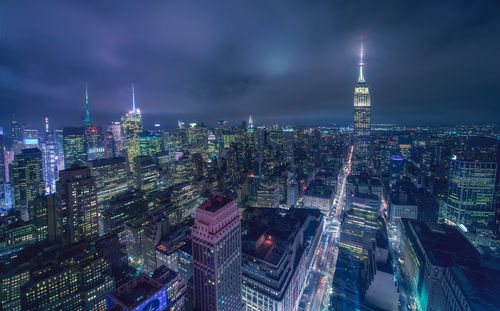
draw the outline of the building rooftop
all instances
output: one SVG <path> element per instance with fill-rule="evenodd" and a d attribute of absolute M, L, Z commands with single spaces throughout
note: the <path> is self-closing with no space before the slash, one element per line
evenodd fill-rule
<path fill-rule="evenodd" d="M 434 223 L 426 223 L 404 219 L 402 223 L 408 228 L 404 231 L 409 232 L 408 227 L 412 227 L 417 237 L 410 235 L 413 240 L 418 239 L 422 246 L 424 251 L 433 265 L 445 267 L 457 264 L 467 264 L 473 262 L 479 261 L 479 253 L 474 247 L 461 233 L 456 227 Z"/>
<path fill-rule="evenodd" d="M 144 274 L 141 274 L 128 282 L 122 285 L 108 295 L 114 300 L 115 304 L 119 306 L 128 310 L 132 310 L 148 299 L 153 296 L 164 287 L 161 282 Z"/>
<path fill-rule="evenodd" d="M 202 209 L 211 212 L 215 212 L 222 208 L 229 203 L 233 201 L 233 199 L 227 197 L 221 196 L 214 196 L 206 201 L 201 205 L 197 208 Z"/>
<path fill-rule="evenodd" d="M 334 187 L 326 185 L 323 184 L 322 181 L 318 180 L 313 180 L 309 185 L 306 190 L 305 189 L 304 195 L 317 197 L 327 198 L 331 198 L 334 190 Z"/>
<path fill-rule="evenodd" d="M 123 157 L 116 157 L 112 158 L 106 158 L 89 161 L 89 162 L 92 166 L 93 167 L 99 167 L 111 165 L 121 163 L 125 163 L 125 158 Z"/>
<path fill-rule="evenodd" d="M 247 254 L 272 264 L 277 264 L 281 258 L 286 252 L 286 248 L 290 246 L 293 242 L 295 237 L 299 232 L 299 230 L 304 230 L 305 236 L 306 237 L 314 233 L 316 222 L 304 229 L 305 220 L 310 216 L 319 221 L 322 216 L 321 211 L 314 209 L 293 209 L 286 211 L 273 208 L 258 208 L 255 214 L 248 220 L 244 221 L 245 232 L 242 237 L 243 251 Z"/>
<path fill-rule="evenodd" d="M 476 267 L 472 269 L 462 266 L 451 267 L 450 272 L 454 277 L 466 298 L 466 299 L 473 310 L 498 310 L 498 306 L 500 306 L 500 271 Z"/>

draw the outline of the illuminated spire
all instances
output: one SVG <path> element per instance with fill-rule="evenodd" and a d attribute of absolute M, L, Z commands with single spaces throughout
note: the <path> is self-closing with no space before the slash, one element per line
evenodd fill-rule
<path fill-rule="evenodd" d="M 361 37 L 360 58 L 359 67 L 359 72 L 358 81 L 356 82 L 362 83 L 366 82 L 364 76 L 363 72 L 364 62 L 363 60 L 364 56 L 364 50 L 363 41 L 363 37 Z"/>
<path fill-rule="evenodd" d="M 135 113 L 136 113 L 135 97 L 135 94 L 134 85 L 132 82 L 132 112 Z"/>
<path fill-rule="evenodd" d="M 88 99 L 88 88 L 86 83 L 85 91 L 85 95 L 86 113 L 85 122 L 85 126 L 91 126 L 91 121 L 89 112 Z"/>
<path fill-rule="evenodd" d="M 248 122 L 249 126 L 253 126 L 253 120 L 251 114 L 249 117 L 249 121 Z"/>

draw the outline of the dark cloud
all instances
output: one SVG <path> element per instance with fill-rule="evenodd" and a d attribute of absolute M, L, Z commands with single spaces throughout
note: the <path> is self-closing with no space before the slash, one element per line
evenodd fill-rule
<path fill-rule="evenodd" d="M 31 1 L 20 0 L 4 2 L 2 9 L 0 43 L 0 124 L 7 125 L 11 111 L 29 123 L 41 123 L 46 114 L 59 126 L 79 123 L 83 116 L 83 86 L 88 83 L 92 117 L 101 124 L 118 119 L 130 106 L 130 83 L 135 82 L 137 101 L 148 122 L 159 121 L 174 127 L 176 118 L 200 120 L 210 123 L 217 119 L 243 120 L 252 112 L 255 120 L 267 122 L 350 122 L 359 35 L 364 33 L 367 53 L 366 77 L 371 87 L 374 122 L 498 122 L 500 114 L 496 89 L 498 82 L 500 42 L 500 8 L 495 1 L 362 1 L 334 0 L 302 1 L 297 0 L 215 1 L 67 1 L 63 0 Z"/>

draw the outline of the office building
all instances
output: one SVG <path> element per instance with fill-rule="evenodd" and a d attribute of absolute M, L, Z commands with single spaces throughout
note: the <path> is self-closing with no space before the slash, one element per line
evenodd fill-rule
<path fill-rule="evenodd" d="M 225 310 L 229 311 L 240 310 L 242 305 L 241 278 L 241 224 L 236 201 L 222 196 L 217 196 L 208 200 L 197 208 L 195 218 L 195 225 L 192 232 L 193 266 L 193 277 L 195 304 L 196 309 L 200 311 L 220 311 Z"/>
<path fill-rule="evenodd" d="M 410 180 L 402 180 L 393 185 L 389 198 L 389 212 L 390 216 L 393 221 L 399 218 L 407 218 L 422 221 L 437 222 L 439 210 L 439 206 L 432 194 L 422 188 L 417 188 Z"/>
<path fill-rule="evenodd" d="M 0 249 L 4 254 L 8 254 L 28 245 L 33 244 L 37 242 L 37 233 L 36 229 L 34 225 L 31 221 L 24 221 L 19 219 L 3 225 L 0 228 L 0 232 L 1 240 Z"/>
<path fill-rule="evenodd" d="M 161 266 L 153 272 L 152 277 L 157 280 L 158 280 L 164 284 L 167 290 L 167 296 L 169 303 L 167 309 L 174 311 L 184 311 L 184 304 L 186 293 L 186 284 L 177 272 L 172 270 L 165 266 Z"/>
<path fill-rule="evenodd" d="M 116 154 L 113 156 L 117 156 L 122 154 L 121 153 L 124 147 L 124 143 L 122 139 L 121 124 L 120 122 L 116 121 L 114 121 L 109 124 L 106 131 L 112 134 L 113 142 Z M 105 145 L 108 146 L 108 144 Z M 109 154 L 109 149 L 108 152 Z"/>
<path fill-rule="evenodd" d="M 441 224 L 420 222 L 402 218 L 399 223 L 402 260 L 404 261 L 403 267 L 405 274 L 412 278 L 407 282 L 411 285 L 410 292 L 416 299 L 417 309 L 422 311 L 441 310 L 451 310 L 444 308 L 444 300 L 452 298 L 444 296 L 449 290 L 444 290 L 450 283 L 450 276 L 446 270 L 458 266 L 474 267 L 478 268 L 480 264 L 480 254 L 461 232 L 457 227 Z M 453 310 L 472 310 L 457 308 Z M 462 290 L 469 290 L 465 286 Z"/>
<path fill-rule="evenodd" d="M 0 125 L 0 209 L 4 209 L 5 207 L 4 202 L 5 204 L 5 184 L 7 181 L 7 171 L 5 163 L 4 150 L 4 134 L 3 129 Z"/>
<path fill-rule="evenodd" d="M 320 180 L 313 180 L 304 192 L 303 199 L 303 206 L 306 208 L 313 208 L 321 210 L 325 214 L 331 210 L 333 203 L 334 187 L 326 185 Z"/>
<path fill-rule="evenodd" d="M 98 223 L 98 215 L 97 192 L 95 179 L 91 174 L 90 168 L 74 166 L 74 167 L 60 171 L 59 178 L 57 185 L 57 192 L 60 202 L 60 218 L 63 241 L 68 244 L 77 242 L 84 239 L 90 240 L 95 239 L 99 236 Z"/>
<path fill-rule="evenodd" d="M 194 180 L 194 170 L 193 163 L 189 155 L 183 155 L 176 159 L 175 165 L 175 169 L 173 175 L 173 179 L 172 184 L 176 184 L 186 182 L 193 182 Z"/>
<path fill-rule="evenodd" d="M 242 297 L 245 311 L 255 310 L 270 311 L 278 311 L 297 310 L 302 293 L 306 286 L 309 271 L 316 257 L 315 251 L 321 237 L 323 224 L 321 211 L 314 209 L 292 209 L 285 211 L 273 208 L 269 209 L 258 208 L 250 219 L 243 221 L 242 252 Z"/>
<path fill-rule="evenodd" d="M 57 163 L 57 165 L 58 171 L 62 170 L 65 168 L 64 159 L 64 129 L 55 129 L 54 133 L 56 145 Z"/>
<path fill-rule="evenodd" d="M 140 148 L 139 133 L 141 133 L 143 129 L 142 126 L 142 117 L 140 109 L 135 107 L 135 94 L 134 87 L 132 84 L 132 109 L 126 115 L 121 118 L 121 131 L 123 135 L 121 138 L 125 146 L 126 146 L 128 163 L 131 171 L 134 171 L 134 158 L 140 154 Z"/>
<path fill-rule="evenodd" d="M 354 99 L 354 143 L 353 170 L 361 171 L 364 168 L 368 167 L 370 159 L 371 127 L 371 105 L 369 88 L 365 80 L 364 71 L 364 59 L 363 61 L 364 54 L 363 43 L 361 46 L 358 81 L 355 86 Z"/>
<path fill-rule="evenodd" d="M 494 224 L 495 210 L 493 203 L 495 184 L 497 169 L 497 164 L 493 162 L 477 162 L 452 159 L 450 163 L 449 182 L 448 193 L 444 218 L 447 223 L 465 227 L 468 232 L 476 235 L 480 244 L 484 241 L 479 236 L 491 234 L 494 229 Z"/>
<path fill-rule="evenodd" d="M 40 148 L 40 138 L 39 134 L 38 129 L 34 128 L 29 125 L 24 125 L 22 126 L 23 136 L 23 149 L 38 148 Z"/>
<path fill-rule="evenodd" d="M 30 149 L 23 149 L 21 154 L 15 155 L 14 161 L 11 165 L 11 181 L 14 189 L 15 197 L 15 208 L 20 211 L 22 219 L 26 221 L 32 218 L 31 205 L 32 203 L 37 196 L 44 194 L 45 190 L 45 185 L 43 179 L 43 172 L 42 155 L 39 149 L 34 148 Z"/>
<path fill-rule="evenodd" d="M 186 285 L 193 275 L 193 264 L 192 249 L 192 245 L 191 240 L 189 240 L 178 249 L 178 257 L 177 255 L 178 261 L 177 265 L 178 267 L 178 272 Z"/>
<path fill-rule="evenodd" d="M 33 214 L 32 221 L 36 231 L 36 238 L 38 242 L 43 242 L 48 241 L 52 242 L 57 241 L 60 237 L 60 223 L 59 212 L 57 209 L 57 199 L 55 193 L 47 196 L 43 195 L 39 196 L 34 200 L 32 210 L 33 208 Z"/>
<path fill-rule="evenodd" d="M 85 128 L 87 147 L 87 159 L 90 161 L 105 158 L 105 153 L 104 136 L 101 127 L 97 126 L 88 126 Z"/>
<path fill-rule="evenodd" d="M 473 311 L 494 310 L 498 309 L 500 302 L 500 298 L 497 293 L 500 292 L 500 271 L 498 266 L 482 266 L 478 267 L 454 266 L 445 269 L 442 275 L 441 287 L 443 299 L 442 298 L 441 310 L 469 310 Z"/>
<path fill-rule="evenodd" d="M 102 251 L 90 245 L 85 241 L 64 248 L 49 248 L 36 254 L 30 263 L 30 281 L 24 284 L 21 289 L 21 310 L 106 310 L 106 294 L 114 289 L 115 285 L 109 260 Z"/>
<path fill-rule="evenodd" d="M 140 151 L 140 155 L 150 156 L 154 156 L 162 151 L 163 151 L 163 138 L 160 134 L 162 133 L 155 133 L 147 131 L 144 131 L 138 134 L 139 140 Z"/>
<path fill-rule="evenodd" d="M 189 218 L 194 217 L 196 208 L 202 203 L 202 199 L 196 185 L 189 183 L 185 183 L 175 184 L 171 189 L 172 193 L 171 200 L 174 210 L 178 210 L 181 214 L 181 221 Z"/>
<path fill-rule="evenodd" d="M 87 144 L 86 139 L 85 128 L 81 127 L 65 127 L 63 130 L 63 140 L 64 160 L 65 168 L 70 168 L 74 164 L 82 166 L 86 163 L 88 155 L 87 154 Z"/>
<path fill-rule="evenodd" d="M 17 267 L 13 264 L 9 265 L 4 265 L 0 266 L 0 306 L 1 310 L 6 311 L 16 311 L 21 310 L 21 287 L 25 284 L 30 280 L 30 274 L 28 270 L 24 268 Z"/>
<path fill-rule="evenodd" d="M 156 189 L 157 187 L 159 175 L 159 170 L 157 164 L 151 156 L 145 156 L 139 155 L 134 158 L 134 165 L 135 169 L 133 173 L 134 175 L 136 189 L 141 191 L 150 192 Z"/>
<path fill-rule="evenodd" d="M 133 191 L 129 191 L 124 193 L 116 195 L 109 199 L 102 213 L 103 233 L 109 233 L 116 232 L 122 240 L 124 238 L 124 232 L 126 224 L 147 212 L 147 202 L 145 198 L 145 194 L 143 192 Z"/>
<path fill-rule="evenodd" d="M 177 273 L 165 267 L 161 267 L 154 272 L 152 277 L 145 274 L 141 274 L 128 282 L 122 285 L 112 292 L 108 294 L 108 302 L 109 310 L 114 311 L 168 310 L 175 311 L 180 311 L 184 310 L 184 298 L 186 291 L 186 285 Z"/>
<path fill-rule="evenodd" d="M 49 135 L 49 139 L 45 140 L 41 145 L 41 149 L 43 162 L 43 176 L 45 183 L 45 194 L 51 194 L 55 192 L 55 185 L 57 178 L 58 174 L 57 157 L 56 141 Z"/>
<path fill-rule="evenodd" d="M 257 206 L 264 208 L 278 208 L 280 200 L 279 195 L 279 191 L 278 182 L 276 179 L 268 177 L 269 178 L 260 179 L 258 186 L 257 193 Z"/>
<path fill-rule="evenodd" d="M 87 164 L 91 171 L 91 175 L 95 178 L 99 207 L 104 208 L 112 197 L 125 193 L 129 190 L 130 185 L 128 168 L 125 157 L 115 157 L 117 158 L 112 158 L 89 161 Z"/>
<path fill-rule="evenodd" d="M 345 213 L 342 222 L 340 232 L 338 257 L 332 286 L 333 294 L 331 297 L 331 306 L 336 310 L 349 310 L 359 308 L 364 300 L 366 293 L 376 274 L 376 264 L 375 257 L 377 232 L 379 228 L 377 217 L 380 204 L 378 196 L 371 194 L 358 193 L 348 199 L 349 208 Z"/>

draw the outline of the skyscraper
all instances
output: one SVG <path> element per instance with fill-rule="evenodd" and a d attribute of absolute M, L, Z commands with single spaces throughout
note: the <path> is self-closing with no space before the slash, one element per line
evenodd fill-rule
<path fill-rule="evenodd" d="M 55 183 L 58 170 L 57 163 L 57 158 L 56 141 L 49 136 L 41 145 L 42 156 L 43 160 L 43 178 L 45 182 L 45 190 L 46 194 L 50 194 L 55 192 Z"/>
<path fill-rule="evenodd" d="M 6 172 L 5 168 L 4 149 L 4 140 L 3 129 L 0 125 L 0 208 L 4 208 L 5 207 L 4 203 L 5 203 L 4 199 L 5 195 L 5 191 L 4 186 L 6 182 Z"/>
<path fill-rule="evenodd" d="M 134 176 L 136 187 L 137 189 L 142 191 L 149 192 L 155 190 L 157 186 L 159 172 L 158 171 L 158 167 L 152 157 L 140 155 L 134 158 L 134 165 L 135 169 Z"/>
<path fill-rule="evenodd" d="M 120 153 L 124 147 L 122 139 L 122 131 L 120 122 L 116 121 L 110 123 L 107 128 L 107 131 L 112 133 L 114 143 L 116 151 L 116 155 L 120 154 L 121 155 Z"/>
<path fill-rule="evenodd" d="M 84 123 L 85 127 L 90 127 L 92 124 L 90 117 L 89 109 L 88 98 L 88 88 L 86 84 L 85 91 L 85 98 L 86 114 Z"/>
<path fill-rule="evenodd" d="M 13 144 L 13 149 L 15 154 L 19 154 L 23 146 L 23 135 L 22 128 L 17 119 L 15 115 L 16 114 L 12 114 L 11 127 L 11 137 Z"/>
<path fill-rule="evenodd" d="M 60 171 L 58 184 L 57 185 L 57 193 L 60 200 L 61 216 L 63 240 L 67 243 L 72 243 L 77 242 L 83 239 L 93 239 L 98 237 L 98 216 L 97 193 L 95 179 L 91 174 L 90 168 L 74 166 L 71 168 Z"/>
<path fill-rule="evenodd" d="M 85 128 L 81 127 L 65 127 L 63 130 L 63 138 L 64 160 L 65 168 L 70 168 L 74 164 L 80 165 L 84 165 L 87 160 L 87 145 L 86 141 Z"/>
<path fill-rule="evenodd" d="M 364 52 L 363 43 L 361 43 L 359 70 L 358 80 L 355 86 L 354 99 L 354 170 L 360 170 L 367 167 L 370 163 L 370 146 L 371 124 L 371 106 L 369 88 L 365 80 L 363 69 L 365 64 L 363 60 Z"/>
<path fill-rule="evenodd" d="M 21 306 L 18 310 L 107 310 L 106 294 L 115 289 L 115 282 L 111 272 L 111 263 L 104 251 L 85 241 L 60 249 L 51 248 L 39 250 L 31 261 L 24 262 L 31 266 L 30 277 L 29 281 L 21 287 Z"/>
<path fill-rule="evenodd" d="M 121 157 L 115 157 L 117 158 L 100 159 L 98 160 L 88 161 L 87 165 L 90 167 L 92 175 L 95 179 L 97 190 L 98 201 L 100 206 L 106 205 L 111 198 L 129 191 L 130 185 L 128 169 L 125 158 Z"/>
<path fill-rule="evenodd" d="M 196 309 L 200 311 L 241 310 L 242 306 L 241 285 L 241 223 L 236 202 L 232 199 L 220 196 L 216 196 L 207 201 L 196 209 L 195 224 L 192 233 L 194 288 Z"/>
<path fill-rule="evenodd" d="M 35 227 L 36 233 L 36 238 L 38 242 L 42 242 L 46 240 L 52 241 L 56 241 L 59 237 L 59 220 L 57 210 L 57 202 L 55 193 L 48 195 L 42 195 L 37 197 L 33 203 L 33 215 L 32 220 Z"/>
<path fill-rule="evenodd" d="M 44 192 L 44 185 L 42 173 L 42 155 L 39 149 L 35 148 L 22 150 L 21 154 L 16 155 L 11 166 L 11 172 L 12 182 L 15 193 L 15 205 L 16 209 L 20 210 L 23 220 L 27 221 L 32 217 L 30 210 L 30 205 L 38 195 L 42 195 Z"/>
<path fill-rule="evenodd" d="M 453 159 L 450 163 L 449 184 L 445 215 L 445 220 L 449 223 L 465 226 L 469 231 L 475 232 L 478 230 L 493 229 L 495 210 L 493 203 L 495 184 L 495 180 L 497 168 L 497 164 L 493 162 L 476 162 Z"/>
<path fill-rule="evenodd" d="M 142 117 L 140 109 L 136 108 L 135 103 L 135 94 L 134 87 L 132 84 L 132 109 L 126 115 L 121 118 L 121 124 L 123 137 L 127 151 L 128 161 L 131 171 L 135 170 L 134 169 L 134 158 L 140 154 L 140 146 L 139 135 L 142 131 Z"/>
<path fill-rule="evenodd" d="M 163 150 L 163 138 L 160 134 L 162 133 L 155 133 L 147 131 L 143 131 L 142 133 L 139 133 L 138 138 L 139 136 L 140 155 L 151 156 L 157 156 L 155 155 Z"/>
<path fill-rule="evenodd" d="M 105 158 L 105 153 L 104 136 L 101 127 L 97 126 L 88 126 L 85 128 L 87 147 L 87 160 L 95 160 Z"/>
<path fill-rule="evenodd" d="M 378 226 L 377 216 L 380 203 L 378 196 L 373 194 L 358 193 L 348 199 L 350 207 L 345 213 L 340 232 L 338 258 L 336 264 L 336 270 L 332 284 L 333 294 L 331 297 L 331 305 L 336 310 L 354 310 L 359 308 L 360 303 L 364 300 L 366 292 L 374 278 L 376 271 L 376 263 L 375 259 L 376 241 Z"/>
<path fill-rule="evenodd" d="M 250 114 L 248 122 L 247 131 L 248 133 L 252 133 L 254 129 L 254 126 L 252 117 Z"/>

